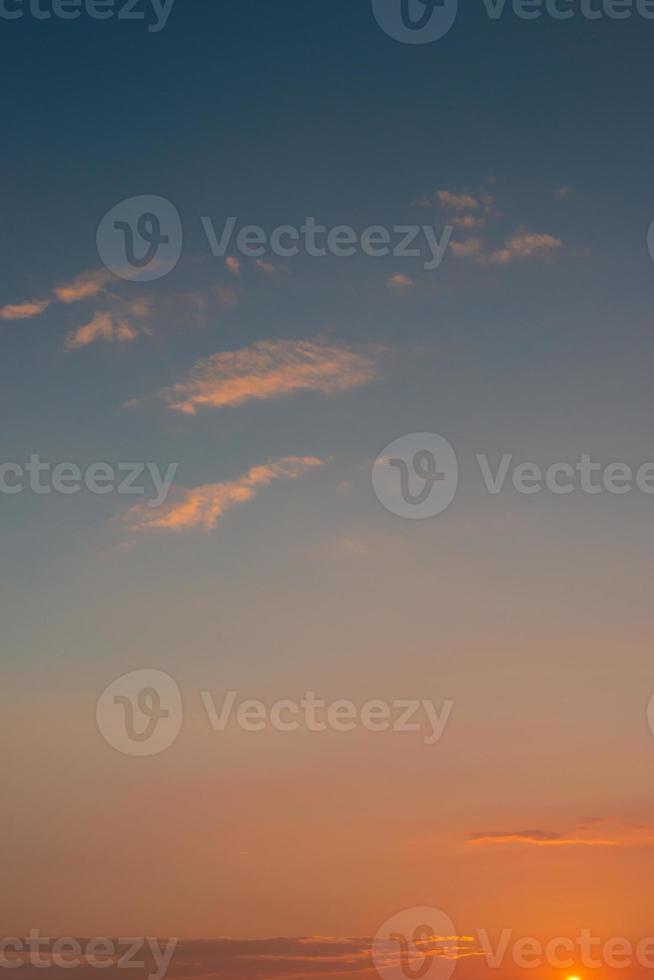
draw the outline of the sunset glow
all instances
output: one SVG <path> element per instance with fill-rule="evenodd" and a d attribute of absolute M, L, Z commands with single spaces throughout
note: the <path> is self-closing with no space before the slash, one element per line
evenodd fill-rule
<path fill-rule="evenodd" d="M 0 0 L 2 140 L 0 198 L 0 523 L 2 527 L 0 741 L 2 747 L 0 980 L 81 980 L 626 980 L 654 980 L 654 614 L 654 187 L 654 0 Z"/>

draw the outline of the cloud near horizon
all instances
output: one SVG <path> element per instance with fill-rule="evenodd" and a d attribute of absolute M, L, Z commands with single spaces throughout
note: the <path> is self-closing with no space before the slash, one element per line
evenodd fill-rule
<path fill-rule="evenodd" d="M 256 495 L 257 490 L 277 480 L 293 480 L 299 478 L 305 471 L 325 465 L 325 461 L 316 457 L 301 457 L 289 456 L 270 463 L 251 468 L 248 473 L 238 479 L 214 484 L 205 484 L 192 489 L 177 489 L 177 499 L 155 510 L 145 505 L 138 505 L 130 510 L 129 517 L 131 531 L 158 530 L 180 531 L 198 528 L 208 532 L 214 529 L 225 512 L 236 505 L 248 502 Z"/>
<path fill-rule="evenodd" d="M 256 980 L 304 980 L 309 977 L 337 978 L 344 977 L 380 978 L 372 959 L 373 937 L 335 937 L 311 936 L 250 939 L 182 940 L 177 942 L 165 975 L 172 980 L 203 980 L 207 977 Z M 415 964 L 416 969 L 423 968 L 428 959 L 439 956 L 456 960 L 471 956 L 482 956 L 484 952 L 472 936 L 434 936 L 420 939 L 404 955 L 396 941 L 389 941 L 384 960 L 386 966 L 400 971 Z M 56 980 L 68 980 L 81 972 L 88 974 L 89 965 L 83 958 L 80 966 L 71 969 L 56 964 L 46 949 L 39 954 L 49 965 L 48 973 Z M 97 967 L 101 959 L 105 980 L 118 980 L 124 971 L 118 964 L 118 956 L 95 958 L 92 965 Z M 30 965 L 26 957 L 11 953 L 6 957 L 22 965 L 21 976 L 26 980 L 38 980 L 42 970 Z M 136 973 L 136 978 L 147 977 L 154 965 L 147 962 Z M 165 949 L 168 939 L 159 939 L 160 948 Z M 385 952 L 378 947 L 377 956 Z"/>
<path fill-rule="evenodd" d="M 589 838 L 580 838 L 568 837 L 560 833 L 541 830 L 500 831 L 486 831 L 469 835 L 466 842 L 470 845 L 487 846 L 509 843 L 523 844 L 534 846 L 560 846 L 615 847 L 621 845 L 619 840 L 605 840 Z"/>
<path fill-rule="evenodd" d="M 185 380 L 161 391 L 160 396 L 172 410 L 194 416 L 200 408 L 221 408 L 241 405 L 252 400 L 264 400 L 306 391 L 315 391 L 326 394 L 347 390 L 370 383 L 378 377 L 377 356 L 382 348 L 370 348 L 360 352 L 341 344 L 329 344 L 313 341 L 272 340 L 256 342 L 250 346 L 233 351 L 218 353 L 197 363 Z"/>

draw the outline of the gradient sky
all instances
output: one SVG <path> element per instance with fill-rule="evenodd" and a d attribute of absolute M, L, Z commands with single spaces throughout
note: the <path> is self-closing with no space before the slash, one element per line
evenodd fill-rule
<path fill-rule="evenodd" d="M 370 937 L 397 910 L 427 905 L 445 909 L 462 935 L 481 929 L 547 937 L 593 928 L 601 937 L 651 935 L 649 898 L 654 860 L 654 741 L 646 716 L 654 685 L 651 606 L 652 496 L 486 494 L 476 469 L 475 453 L 548 463 L 589 453 L 601 463 L 654 461 L 652 373 L 654 267 L 645 242 L 653 215 L 653 21 L 487 19 L 480 4 L 466 3 L 452 32 L 433 45 L 405 46 L 383 34 L 367 1 L 303 4 L 289 0 L 178 1 L 165 30 L 151 35 L 139 22 L 0 20 L 3 131 L 0 308 L 57 296 L 39 315 L 1 318 L 2 461 L 147 461 L 178 462 L 176 501 L 194 501 L 199 486 L 221 502 L 211 519 L 151 528 L 122 496 L 2 496 L 2 745 L 3 934 L 140 935 L 251 941 L 290 936 L 282 973 L 260 966 L 248 976 L 310 976 L 314 968 L 293 966 L 293 937 Z M 442 267 L 428 272 L 417 259 L 270 257 L 272 270 L 245 258 L 231 270 L 209 251 L 199 217 L 276 227 L 313 215 L 327 225 L 434 224 L 484 212 L 480 229 L 458 227 Z M 209 731 L 198 694 L 203 689 L 271 701 L 314 690 L 327 699 L 428 698 L 455 703 L 444 737 L 435 747 L 410 734 Z M 175 746 L 155 758 L 128 758 L 108 747 L 94 724 L 97 697 L 117 676 L 145 666 L 171 673 L 184 693 L 185 727 Z M 95 245 L 98 222 L 121 199 L 157 194 L 174 201 L 184 224 L 184 251 L 177 269 L 157 282 L 135 284 L 104 276 Z M 457 447 L 461 489 L 447 512 L 427 521 L 406 521 L 384 510 L 371 489 L 371 462 L 397 436 L 439 432 Z M 369 963 L 338 956 L 315 970 L 326 977 L 367 975 Z M 236 502 L 245 474 L 289 459 L 283 474 L 257 471 L 247 501 Z M 245 371 L 253 374 L 238 398 L 224 397 L 224 386 Z M 198 372 L 217 403 L 197 407 Z M 101 315 L 109 338 L 78 332 Z M 474 980 L 483 968 L 464 959 L 457 975 Z M 316 357 L 318 381 L 302 381 L 307 356 Z M 209 973 L 236 977 L 237 967 L 213 965 Z"/>

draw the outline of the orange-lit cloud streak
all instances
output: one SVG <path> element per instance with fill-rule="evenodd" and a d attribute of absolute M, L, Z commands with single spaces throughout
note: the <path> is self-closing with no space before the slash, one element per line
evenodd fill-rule
<path fill-rule="evenodd" d="M 0 308 L 0 319 L 9 320 L 29 319 L 38 316 L 43 312 L 54 302 L 58 301 L 65 304 L 69 304 L 93 297 L 103 292 L 107 284 L 112 278 L 112 274 L 106 269 L 101 269 L 81 274 L 69 283 L 54 288 L 51 294 L 45 297 L 14 304 L 10 304 Z"/>
<path fill-rule="evenodd" d="M 66 349 L 71 350 L 87 346 L 98 340 L 124 342 L 135 340 L 140 334 L 149 332 L 143 324 L 135 325 L 133 321 L 141 321 L 151 313 L 151 305 L 146 299 L 127 304 L 117 304 L 115 308 L 96 312 L 90 321 L 69 334 L 66 340 Z"/>
<path fill-rule="evenodd" d="M 200 408 L 221 408 L 241 405 L 249 401 L 274 398 L 304 391 L 315 391 L 327 394 L 346 390 L 370 383 L 378 374 L 374 351 L 360 352 L 339 344 L 328 344 L 312 341 L 275 340 L 258 342 L 235 351 L 218 353 L 196 365 L 185 380 L 159 393 L 172 410 L 194 416 Z"/>
<path fill-rule="evenodd" d="M 316 457 L 299 457 L 289 456 L 273 462 L 251 468 L 248 473 L 238 479 L 179 491 L 179 499 L 155 511 L 140 505 L 130 511 L 131 526 L 132 530 L 167 530 L 176 532 L 198 528 L 208 532 L 215 528 L 219 520 L 228 509 L 251 500 L 255 495 L 258 489 L 269 485 L 274 481 L 284 479 L 290 480 L 299 478 L 305 471 L 324 465 L 324 461 Z"/>
<path fill-rule="evenodd" d="M 43 312 L 50 304 L 50 299 L 26 301 L 18 304 L 10 304 L 0 308 L 0 319 L 9 320 L 13 320 L 28 319 L 36 316 Z"/>
<path fill-rule="evenodd" d="M 477 846 L 491 846 L 503 844 L 518 844 L 542 847 L 550 846 L 559 847 L 618 847 L 624 842 L 617 840 L 568 837 L 559 833 L 540 830 L 524 830 L 522 831 L 492 831 L 480 832 L 468 836 L 467 844 Z"/>

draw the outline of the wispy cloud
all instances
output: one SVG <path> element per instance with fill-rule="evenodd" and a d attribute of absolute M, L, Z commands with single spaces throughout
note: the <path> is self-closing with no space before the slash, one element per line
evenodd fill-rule
<path fill-rule="evenodd" d="M 501 830 L 499 831 L 486 831 L 473 834 L 467 838 L 468 844 L 480 846 L 491 846 L 501 844 L 520 844 L 536 846 L 576 847 L 580 846 L 591 847 L 615 847 L 621 845 L 619 840 L 570 837 L 561 833 L 539 830 Z"/>
<path fill-rule="evenodd" d="M 562 241 L 548 234 L 540 234 L 523 231 L 516 234 L 506 242 L 504 247 L 489 254 L 486 260 L 492 263 L 507 264 L 514 261 L 518 261 L 535 257 L 548 257 L 562 247 Z"/>
<path fill-rule="evenodd" d="M 139 335 L 150 332 L 144 321 L 149 315 L 151 311 L 151 305 L 146 299 L 125 304 L 117 303 L 114 308 L 108 310 L 96 312 L 89 322 L 69 334 L 66 340 L 66 349 L 72 350 L 87 346 L 99 340 L 110 342 L 127 342 L 135 340 Z"/>
<path fill-rule="evenodd" d="M 240 275 L 241 269 L 241 263 L 237 258 L 232 256 L 228 256 L 225 261 L 225 265 L 229 272 L 233 275 L 237 277 Z"/>
<path fill-rule="evenodd" d="M 395 273 L 387 280 L 387 288 L 397 291 L 402 291 L 412 286 L 413 284 L 413 279 L 402 273 Z"/>
<path fill-rule="evenodd" d="M 450 247 L 454 255 L 460 258 L 476 257 L 480 255 L 482 251 L 482 242 L 477 238 L 471 238 L 460 242 L 452 241 Z"/>
<path fill-rule="evenodd" d="M 240 405 L 248 401 L 274 398 L 305 391 L 332 393 L 367 384 L 378 376 L 376 350 L 356 351 L 343 345 L 306 341 L 277 340 L 258 342 L 248 347 L 231 352 L 218 353 L 198 363 L 185 380 L 159 393 L 173 410 L 192 415 L 202 408 L 221 408 Z"/>
<path fill-rule="evenodd" d="M 461 211 L 475 210 L 480 207 L 480 200 L 471 194 L 464 193 L 462 194 L 453 193 L 444 189 L 436 191 L 436 196 L 439 204 L 446 210 Z"/>
<path fill-rule="evenodd" d="M 7 320 L 15 320 L 28 319 L 37 316 L 45 310 L 50 304 L 50 299 L 42 299 L 22 302 L 17 304 L 10 304 L 0 308 L 0 319 Z"/>
<path fill-rule="evenodd" d="M 236 980 L 243 978 L 251 980 L 304 980 L 311 977 L 321 977 L 325 980 L 358 977 L 379 980 L 379 974 L 372 961 L 372 937 L 292 937 L 177 941 L 165 974 L 172 980 L 206 980 L 210 978 Z M 388 975 L 408 975 L 407 970 L 424 975 L 425 964 L 436 958 L 457 960 L 472 956 L 488 956 L 476 937 L 421 935 L 405 945 L 394 938 L 385 943 L 377 942 L 375 949 L 377 965 L 382 965 Z M 81 966 L 66 970 L 56 966 L 52 951 L 46 948 L 39 953 L 44 963 L 50 966 L 58 980 L 64 980 L 66 975 L 83 973 L 99 965 L 97 959 L 83 956 Z M 28 954 L 8 952 L 7 959 L 21 968 L 21 976 L 29 980 L 40 980 L 39 975 L 42 971 L 29 963 Z M 103 972 L 107 980 L 120 980 L 121 969 L 118 954 L 111 957 L 103 956 Z M 160 949 L 166 949 L 169 940 L 159 940 Z M 136 975 L 145 977 L 146 969 Z"/>
<path fill-rule="evenodd" d="M 477 216 L 469 214 L 462 215 L 452 215 L 448 217 L 451 224 L 469 231 L 475 229 L 483 227 L 485 224 L 485 218 L 482 216 Z"/>
<path fill-rule="evenodd" d="M 278 480 L 295 480 L 307 471 L 325 465 L 325 461 L 315 457 L 301 457 L 289 456 L 273 462 L 251 468 L 245 475 L 235 480 L 203 485 L 192 489 L 177 489 L 177 500 L 155 510 L 139 505 L 130 511 L 129 519 L 132 530 L 159 530 L 180 531 L 199 528 L 205 531 L 212 531 L 226 511 L 235 506 L 250 501 L 261 487 L 265 487 Z"/>
<path fill-rule="evenodd" d="M 106 269 L 101 269 L 82 274 L 70 283 L 56 287 L 53 291 L 55 298 L 66 305 L 91 298 L 101 293 L 114 276 Z"/>
<path fill-rule="evenodd" d="M 51 293 L 39 299 L 34 299 L 14 304 L 10 304 L 0 308 L 0 319 L 9 320 L 19 320 L 32 318 L 42 314 L 54 301 L 69 304 L 93 297 L 104 291 L 107 284 L 113 278 L 111 273 L 106 269 L 101 269 L 81 274 L 70 282 L 55 287 Z"/>
<path fill-rule="evenodd" d="M 479 233 L 473 237 L 472 232 L 493 224 L 502 216 L 495 206 L 495 196 L 483 187 L 480 191 L 459 193 L 443 189 L 436 192 L 436 198 L 440 206 L 448 215 L 448 220 L 469 236 L 460 241 L 452 241 L 450 247 L 454 255 L 481 264 L 507 265 L 514 262 L 532 259 L 550 259 L 563 245 L 561 240 L 549 234 L 533 232 L 520 228 L 508 236 L 500 247 L 479 237 Z M 560 188 L 558 194 L 563 198 L 567 194 L 568 188 Z"/>
<path fill-rule="evenodd" d="M 256 267 L 261 272 L 265 272 L 267 276 L 273 276 L 280 272 L 281 270 L 279 266 L 275 265 L 271 262 L 266 262 L 262 259 L 258 259 L 255 263 Z"/>

